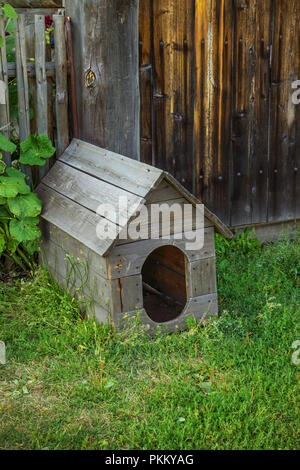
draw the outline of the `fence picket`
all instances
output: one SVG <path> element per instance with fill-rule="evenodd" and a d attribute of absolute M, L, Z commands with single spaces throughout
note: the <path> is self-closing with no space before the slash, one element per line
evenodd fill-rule
<path fill-rule="evenodd" d="M 16 56 L 16 70 L 18 90 L 18 102 L 19 122 L 20 142 L 24 141 L 30 133 L 29 103 L 28 92 L 28 79 L 26 57 L 25 32 L 24 20 L 23 15 L 20 15 L 18 19 L 15 20 L 15 34 Z"/>
<path fill-rule="evenodd" d="M 0 11 L 0 35 L 3 39 L 3 45 L 0 50 L 0 81 L 4 82 L 4 94 L 3 98 L 0 103 L 0 125 L 1 131 L 8 139 L 10 136 L 10 127 L 9 123 L 10 119 L 9 106 L 8 83 L 7 61 L 5 35 L 4 20 L 2 11 Z M 10 164 L 11 160 L 10 154 L 6 152 L 3 152 L 3 159 L 6 164 Z"/>
<path fill-rule="evenodd" d="M 54 33 L 55 56 L 52 51 L 53 45 L 46 45 L 45 24 L 45 15 L 38 13 L 30 15 L 19 12 L 18 18 L 14 19 L 16 61 L 8 63 L 5 36 L 5 19 L 0 8 L 0 35 L 4 38 L 4 43 L 0 50 L 0 132 L 10 138 L 10 131 L 9 88 L 9 81 L 16 76 L 18 99 L 18 117 L 20 142 L 24 141 L 31 133 L 46 134 L 57 145 L 57 156 L 61 155 L 69 143 L 68 102 L 68 68 L 66 34 L 64 10 L 53 16 L 55 28 Z M 47 173 L 51 164 L 48 160 L 46 166 L 38 169 L 22 165 L 22 171 L 28 176 L 28 181 L 31 186 L 36 185 Z M 3 158 L 6 164 L 11 164 L 10 154 L 3 152 Z M 53 108 L 54 101 L 53 88 L 56 84 L 56 113 Z M 30 106 L 34 107 L 34 119 L 30 120 Z M 34 61 L 29 58 L 34 57 Z"/>
<path fill-rule="evenodd" d="M 67 72 L 67 56 L 65 36 L 65 17 L 62 15 L 54 15 L 53 18 L 55 27 L 54 31 L 55 51 L 56 73 L 56 110 L 57 132 L 57 156 L 59 157 L 65 150 L 69 143 L 68 107 L 68 98 L 67 87 L 68 83 Z"/>
<path fill-rule="evenodd" d="M 41 15 L 35 15 L 35 53 L 36 75 L 37 104 L 37 134 L 44 134 L 48 135 L 48 111 L 47 86 L 46 63 L 46 50 L 45 27 L 45 16 Z M 49 162 L 47 162 L 45 166 L 40 169 L 40 179 L 46 174 L 49 169 Z"/>
<path fill-rule="evenodd" d="M 29 99 L 28 90 L 27 58 L 26 49 L 24 15 L 20 15 L 15 21 L 15 35 L 16 57 L 16 73 L 17 77 L 18 99 L 19 130 L 20 142 L 24 142 L 30 133 Z M 29 178 L 31 185 L 32 183 L 32 170 L 27 166 L 22 166 L 22 170 Z"/>

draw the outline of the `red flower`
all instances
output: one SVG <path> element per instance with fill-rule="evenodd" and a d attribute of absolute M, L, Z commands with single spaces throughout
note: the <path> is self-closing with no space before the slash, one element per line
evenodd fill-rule
<path fill-rule="evenodd" d="M 46 29 L 47 29 L 51 28 L 53 21 L 50 16 L 51 15 L 47 15 L 46 17 L 45 15 L 45 23 Z"/>
<path fill-rule="evenodd" d="M 5 32 L 5 36 L 10 36 L 10 33 L 9 32 Z"/>

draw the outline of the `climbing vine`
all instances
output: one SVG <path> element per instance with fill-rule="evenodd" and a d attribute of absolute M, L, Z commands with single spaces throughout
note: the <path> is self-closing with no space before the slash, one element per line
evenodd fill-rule
<path fill-rule="evenodd" d="M 11 259 L 24 270 L 32 268 L 32 256 L 39 250 L 37 241 L 41 234 L 38 225 L 42 207 L 42 203 L 29 185 L 28 177 L 21 170 L 21 165 L 25 165 L 41 167 L 54 155 L 55 149 L 47 135 L 29 135 L 26 140 L 17 145 L 0 132 L 0 257 Z M 0 4 L 4 16 L 6 20 L 6 34 L 10 40 L 13 33 L 13 25 L 10 21 L 19 16 L 10 4 Z M 9 167 L 3 160 L 2 151 L 15 156 L 17 149 L 20 149 L 17 157 Z M 8 60 L 12 58 L 14 50 L 8 39 L 9 46 L 7 50 Z M 13 120 L 16 116 L 16 108 L 12 107 L 9 114 Z M 0 36 L 0 48 L 4 43 L 4 38 Z"/>

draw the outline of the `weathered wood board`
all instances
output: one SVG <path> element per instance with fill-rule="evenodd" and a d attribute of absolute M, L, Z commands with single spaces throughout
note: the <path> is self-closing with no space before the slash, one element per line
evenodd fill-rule
<path fill-rule="evenodd" d="M 57 157 L 60 157 L 69 144 L 69 134 L 68 111 L 68 78 L 67 55 L 65 35 L 65 19 L 63 15 L 53 15 L 54 27 L 55 55 L 56 77 L 56 109 L 57 131 Z"/>
<path fill-rule="evenodd" d="M 300 144 L 299 140 L 300 106 L 292 103 L 292 83 L 300 78 L 300 24 L 299 20 L 300 14 L 300 3 L 296 0 L 283 0 L 274 4 L 274 23 L 272 61 L 271 92 L 271 114 L 270 155 L 270 166 L 269 171 L 270 175 L 269 188 L 269 221 L 273 222 L 290 220 L 300 217 Z"/>
<path fill-rule="evenodd" d="M 210 320 L 218 314 L 218 302 L 216 293 L 211 295 L 203 296 L 189 300 L 183 313 L 179 318 L 169 322 L 164 325 L 160 325 L 160 331 L 168 332 L 177 331 L 186 328 L 186 320 L 189 318 L 201 319 L 204 323 Z M 150 319 L 145 310 L 142 310 L 140 319 L 145 328 L 150 334 L 155 334 L 159 325 Z M 124 323 L 124 314 L 117 314 L 115 317 L 115 325 L 121 328 Z M 128 312 L 127 317 L 136 316 L 136 311 Z"/>
<path fill-rule="evenodd" d="M 142 240 L 134 243 L 124 244 L 115 247 L 111 253 L 109 260 L 109 274 L 111 278 L 120 277 L 124 277 L 128 275 L 133 275 L 141 272 L 144 261 L 151 252 L 160 247 L 171 245 L 183 250 L 186 244 L 186 239 L 177 239 L 173 236 L 171 236 L 171 240 L 165 240 L 161 239 L 153 240 Z M 186 255 L 191 263 L 200 259 L 205 259 L 214 256 L 214 228 L 211 227 L 204 230 L 204 247 L 200 250 L 188 251 Z"/>
<path fill-rule="evenodd" d="M 66 0 L 66 15 L 71 16 L 75 59 L 76 81 L 80 135 L 82 139 L 121 154 L 139 160 L 139 112 L 140 106 L 138 60 L 138 0 L 122 1 L 100 0 Z"/>
<path fill-rule="evenodd" d="M 300 106 L 292 103 L 292 83 L 300 78 L 299 42 L 300 32 L 299 13 L 300 5 L 299 0 L 205 0 L 197 1 L 155 0 L 141 0 L 139 32 L 140 48 L 141 130 L 141 161 L 151 162 L 173 174 L 200 199 L 225 223 L 232 226 L 251 225 L 299 218 L 300 210 Z"/>

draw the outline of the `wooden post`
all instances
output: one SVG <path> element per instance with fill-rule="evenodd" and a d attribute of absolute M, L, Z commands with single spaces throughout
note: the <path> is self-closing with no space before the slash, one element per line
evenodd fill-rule
<path fill-rule="evenodd" d="M 75 58 L 76 83 L 78 106 L 79 134 L 81 139 L 135 159 L 139 159 L 139 116 L 140 112 L 139 91 L 138 34 L 138 0 L 125 1 L 121 0 L 66 0 L 66 14 L 71 17 Z"/>
<path fill-rule="evenodd" d="M 25 32 L 24 19 L 21 14 L 18 19 L 15 20 L 15 34 L 16 56 L 16 67 L 18 90 L 18 101 L 19 123 L 19 133 L 21 142 L 27 139 L 30 133 L 29 101 L 28 90 L 28 85 L 27 62 L 26 51 Z"/>
<path fill-rule="evenodd" d="M 15 35 L 16 57 L 16 68 L 18 92 L 18 105 L 19 127 L 19 136 L 21 142 L 27 139 L 30 133 L 29 97 L 28 88 L 27 56 L 26 51 L 25 31 L 24 16 L 20 15 L 15 21 Z M 30 166 L 22 166 L 22 170 L 28 177 L 30 186 L 32 183 L 32 172 Z"/>
<path fill-rule="evenodd" d="M 8 84 L 7 60 L 6 53 L 5 33 L 4 22 L 2 11 L 0 11 L 0 35 L 3 39 L 3 45 L 0 50 L 0 79 L 5 85 L 4 102 L 0 103 L 0 125 L 1 131 L 8 139 L 10 136 L 10 127 L 9 123 L 10 119 L 9 107 Z M 9 153 L 3 151 L 3 159 L 5 163 L 9 165 L 11 162 L 11 158 Z"/>
<path fill-rule="evenodd" d="M 48 95 L 46 69 L 46 50 L 45 27 L 45 16 L 41 15 L 35 15 L 35 54 L 36 76 L 37 104 L 37 134 L 44 134 L 48 135 Z M 42 179 L 49 170 L 49 159 L 44 166 L 40 168 L 40 179 Z"/>
<path fill-rule="evenodd" d="M 45 29 L 45 17 L 41 15 L 35 15 L 35 54 L 36 76 L 37 98 L 37 130 L 38 134 L 48 134 L 48 127 L 47 104 L 47 88 L 46 65 L 46 52 Z"/>
<path fill-rule="evenodd" d="M 65 36 L 65 17 L 62 15 L 55 15 L 53 16 L 55 28 L 54 32 L 55 44 L 56 79 L 56 109 L 57 131 L 57 158 L 61 155 L 69 144 L 68 106 L 68 90 L 67 63 L 67 58 Z"/>

